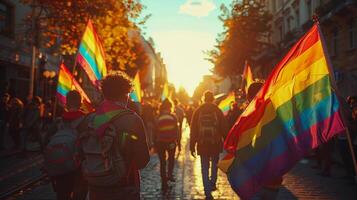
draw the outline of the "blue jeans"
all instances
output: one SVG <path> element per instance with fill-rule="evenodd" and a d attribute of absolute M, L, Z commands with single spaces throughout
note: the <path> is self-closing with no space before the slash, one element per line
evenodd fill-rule
<path fill-rule="evenodd" d="M 212 156 L 202 155 L 200 156 L 201 160 L 201 169 L 203 182 L 205 195 L 207 196 L 211 195 L 212 187 L 216 185 L 217 177 L 217 172 L 218 170 L 217 165 L 219 158 L 219 154 Z M 209 169 L 211 166 L 211 173 L 209 177 Z"/>

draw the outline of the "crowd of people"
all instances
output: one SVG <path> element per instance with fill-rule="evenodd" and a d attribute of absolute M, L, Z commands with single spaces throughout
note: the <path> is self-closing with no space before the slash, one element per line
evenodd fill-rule
<path fill-rule="evenodd" d="M 47 125 L 51 123 L 52 120 L 53 106 L 50 100 L 43 104 L 42 98 L 38 96 L 32 97 L 29 101 L 25 103 L 17 97 L 11 97 L 8 93 L 4 93 L 2 97 L 0 104 L 0 149 L 4 150 L 7 146 L 5 142 L 7 134 L 12 140 L 13 145 L 10 147 L 14 150 L 19 152 L 24 153 L 27 143 L 34 142 L 38 144 L 40 149 L 42 144 L 41 140 L 42 134 L 47 128 Z"/>
<path fill-rule="evenodd" d="M 218 107 L 214 95 L 211 91 L 206 91 L 203 96 L 203 102 L 199 104 L 183 105 L 176 99 L 172 102 L 168 98 L 161 102 L 155 101 L 145 101 L 138 105 L 129 100 L 129 94 L 132 86 L 131 79 L 123 73 L 118 73 L 109 74 L 102 82 L 101 91 L 104 99 L 93 113 L 84 113 L 81 109 L 82 96 L 76 91 L 70 91 L 67 95 L 63 112 L 57 114 L 58 118 L 54 119 L 53 114 L 53 106 L 51 102 L 43 103 L 40 97 L 35 97 L 25 105 L 21 100 L 8 94 L 4 94 L 1 100 L 0 113 L 1 147 L 4 148 L 5 132 L 11 137 L 14 143 L 13 147 L 23 152 L 26 146 L 26 141 L 37 141 L 40 145 L 45 159 L 44 168 L 50 177 L 53 188 L 59 200 L 82 199 L 96 200 L 101 199 L 140 199 L 140 181 L 139 170 L 144 168 L 150 160 L 150 153 L 157 153 L 160 161 L 161 190 L 165 193 L 168 189 L 169 182 L 174 184 L 176 180 L 174 172 L 176 151 L 181 151 L 182 129 L 185 117 L 190 129 L 190 141 L 189 148 L 193 157 L 200 156 L 202 181 L 206 198 L 213 199 L 211 192 L 217 190 L 217 167 L 219 156 L 223 149 L 223 142 L 229 131 L 245 108 L 232 101 L 230 112 L 225 116 Z M 348 178 L 354 177 L 353 163 L 349 151 L 346 135 L 340 135 L 334 140 L 321 146 L 316 150 L 317 168 L 321 170 L 321 175 L 329 176 L 333 162 L 332 155 L 334 146 L 339 150 Z M 347 101 L 350 109 L 348 116 L 350 132 L 355 134 L 357 115 L 357 97 L 349 97 Z M 265 185 L 261 196 L 266 199 L 275 199 L 279 188 L 282 182 L 282 176 Z M 248 102 L 252 100 L 261 87 L 261 83 L 251 85 L 248 91 L 247 98 Z M 351 134 L 355 152 L 357 144 L 357 137 Z"/>

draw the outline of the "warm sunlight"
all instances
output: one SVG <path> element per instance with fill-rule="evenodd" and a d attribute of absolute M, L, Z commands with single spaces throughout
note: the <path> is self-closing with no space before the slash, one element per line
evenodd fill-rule
<path fill-rule="evenodd" d="M 153 34 L 154 41 L 156 42 L 157 48 L 162 54 L 162 55 L 167 67 L 169 82 L 173 83 L 177 89 L 181 86 L 183 86 L 191 96 L 201 80 L 203 75 L 209 74 L 209 69 L 212 68 L 212 64 L 205 60 L 205 56 L 203 52 L 204 51 L 211 48 L 214 44 L 214 35 L 206 32 L 182 31 L 166 31 L 161 32 L 157 32 Z"/>

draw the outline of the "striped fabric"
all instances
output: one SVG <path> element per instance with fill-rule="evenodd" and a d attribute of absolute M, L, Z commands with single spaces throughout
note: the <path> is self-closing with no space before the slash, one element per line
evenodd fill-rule
<path fill-rule="evenodd" d="M 177 124 L 177 120 L 172 115 L 168 114 L 164 114 L 160 116 L 158 120 L 158 126 L 157 124 L 158 129 L 157 136 L 157 141 L 164 142 L 173 142 L 177 140 L 178 139 Z"/>
<path fill-rule="evenodd" d="M 139 73 L 137 73 L 135 77 L 133 83 L 134 81 L 134 89 L 130 94 L 130 98 L 135 102 L 141 102 L 142 94 L 140 79 Z"/>
<path fill-rule="evenodd" d="M 226 156 L 219 162 L 219 167 L 226 172 L 230 183 L 235 192 L 243 199 L 249 199 L 266 183 L 285 174 L 305 155 L 307 151 L 327 141 L 345 129 L 339 111 L 340 105 L 331 83 L 332 81 L 324 50 L 318 25 L 314 25 L 292 48 L 281 62 L 275 68 L 260 91 L 241 116 L 231 130 L 225 142 Z"/>
<path fill-rule="evenodd" d="M 57 89 L 57 93 L 56 95 L 58 99 L 61 104 L 66 105 L 66 96 L 68 92 L 72 90 L 76 90 L 81 94 L 83 101 L 82 108 L 84 112 L 88 113 L 94 110 L 92 106 L 89 98 L 79 84 L 74 78 L 70 72 L 63 63 L 60 66 L 58 82 Z"/>
<path fill-rule="evenodd" d="M 227 115 L 230 109 L 231 103 L 234 102 L 235 102 L 235 96 L 234 92 L 231 92 L 225 99 L 220 102 L 218 106 L 225 116 L 226 115 Z"/>
<path fill-rule="evenodd" d="M 81 41 L 79 48 L 79 52 L 78 52 L 76 60 L 86 73 L 93 84 L 98 87 L 98 80 L 102 80 L 107 74 L 107 68 L 105 62 L 105 57 L 104 50 L 97 34 L 92 24 L 91 20 L 89 20 Z"/>
<path fill-rule="evenodd" d="M 243 81 L 242 86 L 244 90 L 245 94 L 248 94 L 248 89 L 250 85 L 254 82 L 253 75 L 250 67 L 247 61 L 246 60 L 244 69 L 243 73 L 242 78 Z"/>

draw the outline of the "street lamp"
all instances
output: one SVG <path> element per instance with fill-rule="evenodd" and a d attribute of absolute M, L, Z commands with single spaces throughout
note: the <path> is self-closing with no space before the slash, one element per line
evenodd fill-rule
<path fill-rule="evenodd" d="M 52 79 L 56 76 L 56 72 L 54 71 L 48 70 L 44 70 L 42 74 L 44 78 L 43 85 L 43 95 L 44 99 L 46 99 L 48 95 L 47 94 L 51 95 L 52 93 L 52 89 L 51 91 L 53 81 Z M 48 84 L 48 88 L 47 86 Z"/>

